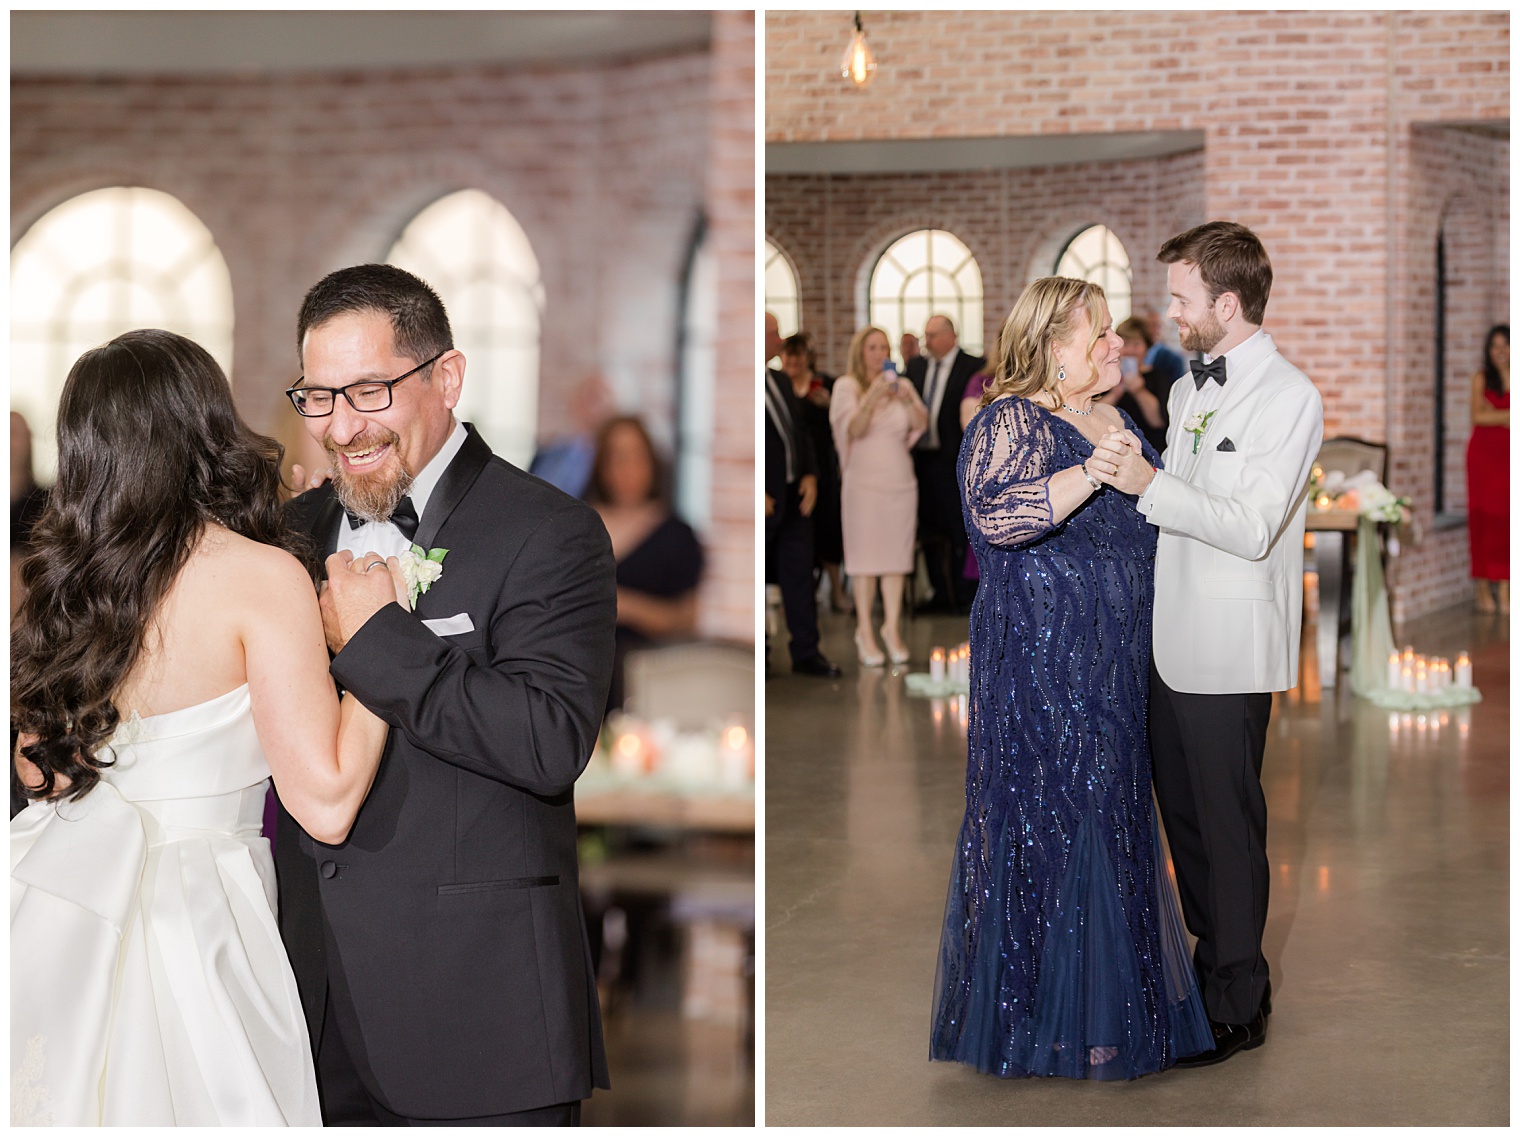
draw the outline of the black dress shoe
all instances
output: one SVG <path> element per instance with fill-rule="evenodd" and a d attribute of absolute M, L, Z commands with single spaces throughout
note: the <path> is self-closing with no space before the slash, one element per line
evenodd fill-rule
<path fill-rule="evenodd" d="M 803 660 L 793 662 L 792 669 L 794 673 L 832 679 L 841 677 L 842 673 L 840 667 L 827 660 L 821 653 Z"/>
<path fill-rule="evenodd" d="M 1250 1023 L 1242 1025 L 1211 1022 L 1215 1045 L 1213 1049 L 1180 1059 L 1176 1064 L 1178 1068 L 1195 1068 L 1213 1065 L 1224 1061 L 1240 1051 L 1253 1049 L 1262 1045 L 1265 1039 L 1266 1027 L 1265 1015 L 1259 1012 Z"/>

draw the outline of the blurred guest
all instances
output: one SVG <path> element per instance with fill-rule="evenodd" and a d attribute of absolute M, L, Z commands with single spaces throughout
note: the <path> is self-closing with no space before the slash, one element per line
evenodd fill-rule
<path fill-rule="evenodd" d="M 918 337 L 912 333 L 906 331 L 900 338 L 899 349 L 905 375 L 908 364 L 920 356 L 920 347 Z"/>
<path fill-rule="evenodd" d="M 995 337 L 985 366 L 969 379 L 960 406 L 960 421 L 963 433 L 981 406 L 982 397 L 995 378 L 995 366 L 992 361 L 997 359 L 999 354 L 998 341 Z M 968 545 L 964 561 L 963 574 L 967 580 L 978 581 L 980 577 L 974 549 Z"/>
<path fill-rule="evenodd" d="M 765 354 L 763 362 L 768 368 L 771 361 L 778 357 L 783 339 L 779 332 L 779 323 L 774 314 L 766 311 L 764 320 L 765 340 L 764 350 Z"/>
<path fill-rule="evenodd" d="M 12 411 L 10 417 L 11 491 L 10 566 L 10 613 L 13 621 L 25 595 L 19 568 L 29 550 L 31 531 L 46 506 L 47 492 L 36 484 L 32 466 L 32 439 L 28 423 L 20 412 Z M 27 803 L 13 765 L 11 773 L 10 816 L 14 817 Z M 11 753 L 15 751 L 17 732 L 13 727 L 10 737 Z"/>
<path fill-rule="evenodd" d="M 962 516 L 956 468 L 961 442 L 960 405 L 968 379 L 985 367 L 985 360 L 960 351 L 954 325 L 948 317 L 936 314 L 926 322 L 923 340 L 925 353 L 908 366 L 905 373 L 913 383 L 928 414 L 928 426 L 915 448 L 914 461 L 919 490 L 918 535 L 922 543 L 935 599 L 926 610 L 961 611 L 968 607 L 976 587 L 961 574 L 969 543 Z"/>
<path fill-rule="evenodd" d="M 858 330 L 849 346 L 848 373 L 835 383 L 829 414 L 842 472 L 842 519 L 845 568 L 852 578 L 857 622 L 856 644 L 862 666 L 879 666 L 886 662 L 871 627 L 878 577 L 884 612 L 882 639 L 894 664 L 908 661 L 899 626 L 905 577 L 914 568 L 914 536 L 918 491 L 910 450 L 929 424 L 926 409 L 913 386 L 892 372 L 882 372 L 891 350 L 886 334 L 873 326 Z M 947 402 L 953 412 L 958 409 L 958 401 Z"/>
<path fill-rule="evenodd" d="M 766 582 L 779 585 L 788 629 L 793 672 L 825 678 L 837 678 L 841 671 L 820 652 L 813 574 L 813 534 L 812 515 L 817 499 L 817 464 L 811 440 L 802 420 L 803 411 L 785 374 L 762 367 L 762 394 L 765 410 L 765 490 Z M 779 354 L 782 343 L 776 319 L 769 311 L 765 315 L 765 361 Z"/>
<path fill-rule="evenodd" d="M 1488 330 L 1482 368 L 1472 376 L 1471 413 L 1473 428 L 1467 451 L 1468 499 L 1471 572 L 1476 581 L 1476 606 L 1481 613 L 1508 613 L 1510 488 L 1509 483 L 1509 324 L 1499 324 Z"/>
<path fill-rule="evenodd" d="M 805 333 L 785 338 L 780 350 L 781 369 L 788 378 L 800 408 L 802 421 L 813 445 L 817 467 L 817 501 L 812 515 L 815 565 L 829 577 L 831 605 L 835 612 L 851 611 L 852 607 L 842 583 L 843 550 L 840 511 L 840 483 L 837 453 L 831 435 L 829 408 L 834 379 L 816 371 L 816 353 Z"/>
<path fill-rule="evenodd" d="M 611 393 L 602 377 L 593 373 L 581 381 L 571 393 L 571 411 L 576 427 L 575 433 L 539 448 L 532 459 L 529 472 L 539 477 L 572 496 L 583 497 L 590 482 L 595 453 L 597 432 L 613 409 Z"/>
<path fill-rule="evenodd" d="M 696 629 L 697 593 L 704 562 L 703 550 L 692 528 L 670 511 L 655 447 L 639 417 L 620 415 L 604 423 L 596 438 L 588 498 L 602 518 L 611 539 L 616 565 L 617 589 L 616 658 L 608 710 L 621 708 L 624 697 L 624 665 L 628 652 L 690 637 Z"/>
<path fill-rule="evenodd" d="M 19 412 L 12 411 L 10 417 L 11 475 L 11 519 L 10 528 L 11 568 L 11 613 L 13 618 L 23 596 L 17 570 L 28 549 L 32 529 L 46 506 L 47 491 L 36 484 L 32 467 L 32 440 L 28 422 Z"/>
<path fill-rule="evenodd" d="M 1122 380 L 1120 385 L 1102 396 L 1102 401 L 1121 410 L 1133 420 L 1158 454 L 1165 451 L 1168 422 L 1167 407 L 1172 384 L 1189 370 L 1181 356 L 1153 340 L 1148 321 L 1138 317 L 1129 317 L 1114 329 L 1124 342 L 1120 359 Z"/>

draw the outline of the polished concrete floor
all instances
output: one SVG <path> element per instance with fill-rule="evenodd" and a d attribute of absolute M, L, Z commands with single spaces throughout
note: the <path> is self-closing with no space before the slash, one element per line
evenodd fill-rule
<path fill-rule="evenodd" d="M 1483 704 L 1407 725 L 1345 691 L 1320 693 L 1312 682 L 1275 700 L 1264 770 L 1273 883 L 1265 951 L 1273 972 L 1274 1010 L 1266 1045 L 1208 1069 L 1166 1072 L 1127 1083 L 1003 1080 L 926 1059 L 937 947 L 954 843 L 964 807 L 964 728 L 955 707 L 907 695 L 902 674 L 857 667 L 845 617 L 826 616 L 824 650 L 846 669 L 840 682 L 779 675 L 766 680 L 765 1120 L 769 1125 L 1298 1124 L 1507 1124 L 1509 1099 L 1508 824 L 1509 655 L 1506 626 L 1455 609 L 1400 629 L 1419 652 L 1449 655 L 1471 648 Z M 924 670 L 929 645 L 964 640 L 966 621 L 937 616 L 911 622 L 912 669 Z"/>

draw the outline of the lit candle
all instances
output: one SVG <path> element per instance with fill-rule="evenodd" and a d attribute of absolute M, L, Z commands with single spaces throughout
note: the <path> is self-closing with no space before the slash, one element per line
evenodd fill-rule
<path fill-rule="evenodd" d="M 959 682 L 965 684 L 969 684 L 969 665 L 970 661 L 969 652 L 969 644 L 963 643 L 960 647 L 958 654 L 959 666 Z"/>
<path fill-rule="evenodd" d="M 1423 694 L 1429 692 L 1429 673 L 1425 667 L 1421 666 L 1415 669 L 1415 692 Z"/>
<path fill-rule="evenodd" d="M 1412 646 L 1406 646 L 1402 654 L 1403 663 L 1407 666 L 1412 666 L 1414 661 L 1415 655 Z"/>
<path fill-rule="evenodd" d="M 946 667 L 945 650 L 939 646 L 931 649 L 930 660 L 930 672 L 931 680 L 935 682 L 944 682 L 946 675 Z"/>
<path fill-rule="evenodd" d="M 1468 652 L 1460 652 L 1457 658 L 1454 675 L 1455 686 L 1459 688 L 1470 689 L 1473 685 L 1472 666 Z"/>
<path fill-rule="evenodd" d="M 642 738 L 634 732 L 627 732 L 618 737 L 613 747 L 612 765 L 619 774 L 626 777 L 638 777 L 647 773 L 647 749 Z"/>
<path fill-rule="evenodd" d="M 1387 669 L 1387 677 L 1386 686 L 1391 689 L 1397 689 L 1401 686 L 1402 674 L 1402 661 L 1398 652 L 1392 652 L 1389 657 Z"/>
<path fill-rule="evenodd" d="M 1332 501 L 1328 494 L 1320 494 L 1315 503 L 1317 509 L 1321 511 L 1326 511 L 1331 509 Z"/>
<path fill-rule="evenodd" d="M 1402 668 L 1400 688 L 1406 693 L 1414 693 L 1415 689 L 1415 676 L 1414 669 L 1407 664 Z"/>
<path fill-rule="evenodd" d="M 729 785 L 741 785 L 752 776 L 752 762 L 753 750 L 746 727 L 735 723 L 725 728 L 720 735 L 719 756 L 719 775 L 722 782 Z"/>

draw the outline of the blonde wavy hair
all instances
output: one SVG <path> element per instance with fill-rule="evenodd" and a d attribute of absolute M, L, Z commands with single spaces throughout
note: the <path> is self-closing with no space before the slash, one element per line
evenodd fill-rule
<path fill-rule="evenodd" d="M 853 336 L 848 349 L 846 375 L 856 381 L 864 391 L 870 380 L 865 374 L 864 353 L 864 344 L 867 337 L 873 333 L 882 335 L 887 341 L 890 353 L 890 339 L 882 328 L 872 326 L 865 326 L 857 331 Z"/>
<path fill-rule="evenodd" d="M 1065 277 L 1045 277 L 1032 282 L 1020 295 L 998 335 L 994 378 L 982 395 L 982 407 L 1005 394 L 1028 398 L 1043 393 L 1052 394 L 1058 406 L 1061 400 L 1057 384 L 1059 367 L 1053 351 L 1054 344 L 1068 340 L 1075 332 L 1085 311 L 1088 327 L 1085 357 L 1094 375 L 1093 351 L 1102 336 L 1104 293 L 1097 284 Z"/>

